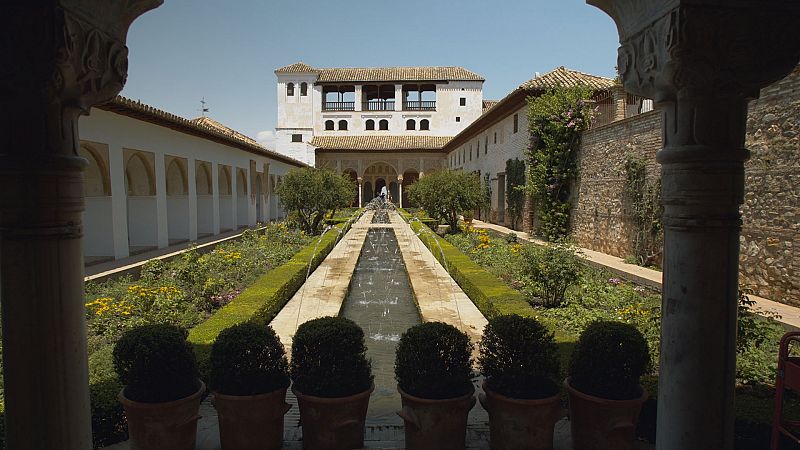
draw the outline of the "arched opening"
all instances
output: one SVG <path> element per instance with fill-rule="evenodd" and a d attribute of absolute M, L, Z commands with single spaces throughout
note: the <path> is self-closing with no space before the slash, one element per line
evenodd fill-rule
<path fill-rule="evenodd" d="M 286 93 L 287 97 L 290 96 L 294 96 L 294 87 L 295 87 L 294 83 L 288 83 L 286 86 Z"/>
<path fill-rule="evenodd" d="M 430 123 L 428 119 L 422 119 L 420 122 L 420 130 L 424 130 L 426 131 L 430 129 Z"/>
<path fill-rule="evenodd" d="M 197 225 L 198 237 L 205 237 L 213 234 L 213 181 L 210 162 L 196 161 L 196 172 L 195 177 L 197 200 Z"/>
<path fill-rule="evenodd" d="M 390 164 L 382 162 L 377 162 L 367 167 L 362 176 L 364 183 L 363 192 L 364 198 L 364 202 L 367 202 L 373 198 L 379 196 L 382 188 L 386 187 L 394 203 L 399 203 L 397 186 L 392 190 L 391 182 L 397 182 L 398 174 L 395 168 Z"/>
<path fill-rule="evenodd" d="M 380 130 L 384 131 L 389 129 L 389 124 L 388 120 L 384 119 L 383 119 L 379 121 L 379 130 Z"/>
<path fill-rule="evenodd" d="M 403 176 L 402 187 L 402 203 L 404 207 L 417 207 L 417 205 L 410 201 L 408 195 L 408 187 L 415 183 L 419 180 L 419 174 L 417 170 L 413 169 L 409 169 L 404 172 Z"/>
<path fill-rule="evenodd" d="M 327 131 L 331 131 L 335 130 L 335 124 L 333 120 L 326 120 L 325 123 L 325 130 Z"/>
<path fill-rule="evenodd" d="M 157 204 L 155 188 L 155 180 L 153 168 L 154 155 L 150 153 L 138 152 L 128 152 L 125 167 L 125 179 L 127 198 L 127 213 L 129 252 L 132 255 L 144 252 L 158 247 L 158 221 Z"/>
<path fill-rule="evenodd" d="M 397 182 L 392 180 L 389 184 L 388 189 L 391 196 L 391 200 L 394 204 L 399 202 L 399 186 Z"/>
<path fill-rule="evenodd" d="M 362 198 L 364 205 L 370 201 L 375 198 L 375 192 L 372 183 L 368 181 L 363 182 L 362 191 L 363 198 Z"/>
<path fill-rule="evenodd" d="M 341 131 L 347 131 L 348 129 L 348 124 L 347 120 L 340 120 L 338 123 L 338 129 Z"/>
<path fill-rule="evenodd" d="M 237 197 L 236 201 L 237 221 L 237 227 L 241 228 L 249 226 L 248 201 L 248 190 L 247 175 L 244 169 L 240 168 L 236 170 L 237 175 L 236 178 L 236 189 Z"/>
<path fill-rule="evenodd" d="M 408 119 L 406 122 L 406 130 L 415 130 L 416 128 L 416 121 L 413 119 Z"/>
<path fill-rule="evenodd" d="M 263 216 L 263 204 L 264 200 L 263 195 L 263 174 L 257 174 L 255 181 L 255 191 L 256 213 L 256 222 L 264 222 L 265 220 Z"/>
<path fill-rule="evenodd" d="M 85 209 L 83 216 L 84 234 L 85 238 L 83 247 L 84 259 L 86 264 L 96 263 L 113 259 L 114 245 L 112 203 L 109 174 L 106 162 L 107 151 L 101 151 L 88 144 L 82 144 L 78 150 L 78 154 L 89 162 L 84 172 Z"/>
<path fill-rule="evenodd" d="M 231 181 L 231 170 L 229 166 L 220 165 L 218 177 L 219 193 L 219 214 L 220 232 L 234 230 L 234 202 L 231 195 L 232 188 Z"/>
<path fill-rule="evenodd" d="M 375 130 L 375 121 L 371 119 L 370 119 L 365 122 L 365 129 L 369 131 L 371 131 Z"/>
<path fill-rule="evenodd" d="M 302 82 L 300 85 L 300 95 L 303 96 L 307 96 L 308 86 L 309 85 L 305 82 Z"/>
<path fill-rule="evenodd" d="M 166 170 L 166 188 L 168 235 L 169 245 L 173 245 L 178 243 L 187 241 L 189 238 L 189 210 L 188 187 L 185 165 L 185 160 L 168 156 L 165 160 Z"/>
<path fill-rule="evenodd" d="M 343 174 L 348 176 L 353 181 L 354 189 L 354 197 L 352 203 L 351 201 L 351 206 L 358 206 L 358 186 L 357 182 L 358 178 L 356 171 L 353 169 L 345 169 Z"/>

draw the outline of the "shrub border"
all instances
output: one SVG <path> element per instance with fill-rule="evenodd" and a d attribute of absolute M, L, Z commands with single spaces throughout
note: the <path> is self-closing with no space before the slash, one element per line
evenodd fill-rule
<path fill-rule="evenodd" d="M 535 311 L 521 293 L 512 289 L 492 274 L 473 261 L 459 249 L 436 235 L 420 221 L 411 221 L 412 215 L 400 209 L 401 218 L 405 219 L 423 243 L 443 265 L 465 293 L 485 316 L 489 318 L 499 315 L 512 314 L 528 317 L 535 317 Z"/>
<path fill-rule="evenodd" d="M 217 311 L 210 317 L 190 330 L 187 340 L 193 345 L 202 372 L 207 364 L 211 346 L 221 331 L 239 323 L 250 322 L 267 325 L 305 282 L 306 275 L 316 269 L 348 230 L 360 211 L 353 216 L 351 221 L 334 225 L 320 237 L 298 251 L 289 261 L 269 271 L 260 277 L 250 286 L 243 291 L 232 301 Z"/>

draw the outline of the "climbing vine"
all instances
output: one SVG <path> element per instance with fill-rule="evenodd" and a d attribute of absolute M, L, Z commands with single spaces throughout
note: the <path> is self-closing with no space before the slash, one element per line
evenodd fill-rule
<path fill-rule="evenodd" d="M 517 158 L 507 160 L 505 169 L 506 179 L 506 191 L 508 210 L 511 221 L 511 225 L 512 229 L 516 229 L 521 218 L 524 206 L 525 196 L 524 188 L 525 184 L 525 163 Z"/>
<path fill-rule="evenodd" d="M 529 162 L 528 166 L 527 189 L 536 201 L 536 207 L 539 220 L 539 234 L 551 241 L 561 240 L 567 236 L 569 229 L 572 185 L 578 174 L 577 154 L 581 135 L 590 125 L 592 109 L 585 99 L 589 98 L 590 89 L 585 86 L 567 88 L 559 87 L 536 97 L 528 97 L 528 112 L 531 136 L 532 136 L 527 155 Z"/>
<path fill-rule="evenodd" d="M 659 177 L 653 180 L 648 180 L 645 161 L 641 158 L 630 156 L 625 161 L 625 184 L 624 191 L 630 210 L 630 215 L 634 224 L 633 258 L 637 264 L 644 266 L 660 265 L 663 246 L 663 229 L 661 218 L 663 211 L 660 194 L 661 188 L 661 181 Z"/>
<path fill-rule="evenodd" d="M 481 208 L 482 214 L 481 219 L 485 221 L 489 221 L 491 213 L 492 193 L 490 177 L 489 172 L 484 175 L 482 186 L 482 191 L 484 198 L 484 202 Z"/>

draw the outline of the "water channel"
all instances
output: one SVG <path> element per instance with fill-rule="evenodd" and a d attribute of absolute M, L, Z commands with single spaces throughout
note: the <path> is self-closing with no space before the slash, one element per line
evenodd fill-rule
<path fill-rule="evenodd" d="M 420 322 L 419 314 L 397 240 L 393 228 L 374 227 L 369 230 L 351 281 L 350 288 L 343 307 L 343 315 L 357 323 L 363 328 L 375 378 L 375 389 L 371 397 L 367 416 L 370 423 L 398 424 L 400 420 L 395 413 L 401 406 L 394 376 L 395 349 L 401 334 L 408 328 Z M 373 224 L 390 223 L 387 210 L 377 209 L 373 217 Z"/>

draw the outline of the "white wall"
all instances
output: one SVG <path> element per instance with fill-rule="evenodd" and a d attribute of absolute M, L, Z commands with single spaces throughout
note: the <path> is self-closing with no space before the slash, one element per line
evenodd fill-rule
<path fill-rule="evenodd" d="M 109 147 L 111 198 L 109 208 L 97 207 L 96 201 L 87 199 L 88 211 L 85 216 L 86 230 L 84 242 L 85 254 L 93 256 L 113 255 L 118 259 L 129 255 L 127 246 L 166 246 L 169 239 L 194 239 L 197 233 L 215 232 L 214 199 L 218 190 L 215 185 L 211 196 L 196 196 L 194 169 L 198 160 L 211 163 L 214 169 L 220 165 L 245 168 L 248 179 L 267 168 L 269 174 L 282 175 L 297 165 L 274 159 L 268 155 L 251 152 L 201 138 L 127 116 L 93 108 L 90 115 L 80 118 L 79 131 L 81 140 Z M 157 195 L 145 197 L 127 197 L 124 180 L 125 151 L 140 151 L 154 154 Z M 165 186 L 164 157 L 184 158 L 189 168 L 189 196 L 180 196 L 180 200 L 161 191 Z M 223 199 L 219 204 L 218 223 L 224 228 L 232 228 L 236 217 L 229 197 L 227 205 Z M 242 224 L 255 226 L 255 199 L 247 194 L 242 205 Z M 159 207 L 158 198 L 164 201 Z M 212 179 L 217 178 L 212 169 Z"/>
<path fill-rule="evenodd" d="M 114 242 L 112 214 L 112 200 L 110 196 L 98 196 L 96 197 L 86 197 L 85 201 L 84 228 L 84 235 L 91 238 L 84 239 L 83 243 L 84 247 L 84 255 L 89 256 L 114 256 Z"/>

